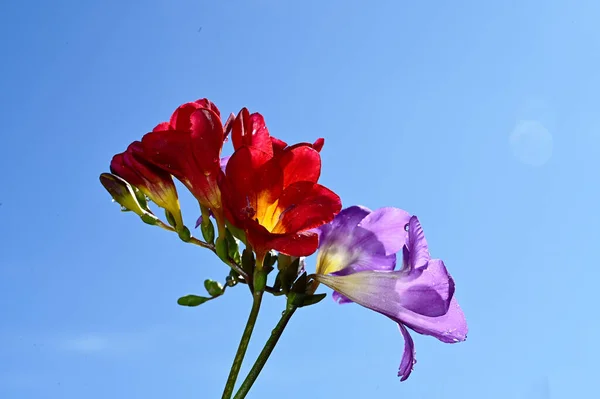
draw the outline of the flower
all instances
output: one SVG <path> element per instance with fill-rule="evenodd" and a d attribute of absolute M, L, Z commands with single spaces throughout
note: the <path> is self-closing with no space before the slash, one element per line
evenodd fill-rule
<path fill-rule="evenodd" d="M 112 158 L 110 169 L 113 174 L 120 177 L 139 190 L 151 200 L 159 206 L 165 209 L 173 216 L 176 225 L 175 228 L 180 229 L 184 227 L 177 192 L 171 175 L 163 170 L 145 161 L 141 142 L 136 141 L 129 145 L 125 152 L 116 155 Z"/>
<path fill-rule="evenodd" d="M 467 324 L 463 313 L 454 297 L 455 283 L 440 259 L 431 259 L 423 232 L 417 217 L 397 208 L 381 208 L 373 212 L 364 207 L 354 206 L 345 209 L 336 216 L 333 222 L 318 229 L 320 240 L 317 261 L 316 280 L 335 290 L 334 298 L 342 303 L 353 302 L 380 313 L 397 322 L 405 341 L 405 347 L 398 374 L 402 382 L 408 378 L 416 361 L 413 342 L 407 327 L 418 333 L 432 336 L 447 344 L 466 340 Z M 396 271 L 396 253 L 403 249 L 403 265 Z"/>
<path fill-rule="evenodd" d="M 267 252 L 272 249 L 291 256 L 306 256 L 315 252 L 318 245 L 318 236 L 313 229 L 331 221 L 341 208 L 340 198 L 330 190 L 318 184 L 321 167 L 320 153 L 310 144 L 303 143 L 289 147 L 283 142 L 270 136 L 262 115 L 255 113 L 251 114 L 244 107 L 232 123 L 232 130 L 231 134 L 234 152 L 227 162 L 225 176 L 221 183 L 227 220 L 236 227 L 244 230 L 248 244 L 255 250 L 259 263 Z"/>
<path fill-rule="evenodd" d="M 145 135 L 142 139 L 142 147 L 145 160 L 173 175 L 189 189 L 204 209 L 203 213 L 208 214 L 208 208 L 212 211 L 220 228 L 224 226 L 221 197 L 221 192 L 217 181 L 222 178 L 221 161 L 220 154 L 226 136 L 218 108 L 208 99 L 203 99 L 181 105 L 172 115 L 169 122 L 164 122 L 155 127 L 152 132 Z"/>

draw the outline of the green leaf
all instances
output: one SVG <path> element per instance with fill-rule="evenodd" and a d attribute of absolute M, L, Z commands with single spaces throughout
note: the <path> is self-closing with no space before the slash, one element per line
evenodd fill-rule
<path fill-rule="evenodd" d="M 187 295 L 178 299 L 177 302 L 179 305 L 184 306 L 193 307 L 198 306 L 213 298 L 209 298 L 195 295 Z"/>
<path fill-rule="evenodd" d="M 212 297 L 216 297 L 222 295 L 224 292 L 224 288 L 222 284 L 216 281 L 208 279 L 207 278 L 204 282 L 204 286 L 207 291 Z"/>

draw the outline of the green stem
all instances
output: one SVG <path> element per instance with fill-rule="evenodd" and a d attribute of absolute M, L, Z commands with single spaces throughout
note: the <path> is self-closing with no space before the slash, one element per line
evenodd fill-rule
<path fill-rule="evenodd" d="M 253 294 L 253 303 L 251 311 L 239 345 L 228 378 L 222 397 L 222 399 L 230 399 L 232 395 L 239 372 L 245 356 L 252 333 L 258 316 L 264 292 L 260 291 Z"/>
<path fill-rule="evenodd" d="M 276 326 L 272 331 L 271 335 L 243 383 L 233 399 L 244 399 L 253 385 L 266 363 L 281 336 L 287 324 L 297 308 L 296 306 L 288 304 L 287 308 L 283 313 L 281 318 Z"/>

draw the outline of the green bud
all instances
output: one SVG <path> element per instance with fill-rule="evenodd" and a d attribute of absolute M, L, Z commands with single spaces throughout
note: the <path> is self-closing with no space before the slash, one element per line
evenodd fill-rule
<path fill-rule="evenodd" d="M 186 226 L 183 226 L 182 228 L 177 231 L 178 235 L 181 240 L 185 242 L 189 242 L 191 239 L 191 234 L 189 230 Z"/>
<path fill-rule="evenodd" d="M 154 215 L 147 213 L 145 213 L 141 215 L 141 218 L 144 223 L 151 225 L 156 225 L 156 224 L 158 220 Z"/>
<path fill-rule="evenodd" d="M 238 282 L 237 278 L 232 275 L 228 275 L 226 278 L 226 285 L 227 287 L 231 287 L 235 286 Z M 233 270 L 232 271 L 233 273 Z"/>
<path fill-rule="evenodd" d="M 216 281 L 208 279 L 207 278 L 204 282 L 204 286 L 208 293 L 213 297 L 219 296 L 223 294 L 224 293 L 224 289 L 223 285 Z"/>
<path fill-rule="evenodd" d="M 202 304 L 211 299 L 211 298 L 204 297 L 195 295 L 187 295 L 183 297 L 182 297 L 177 300 L 177 303 L 182 306 L 194 307 Z"/>
<path fill-rule="evenodd" d="M 204 217 L 201 224 L 201 231 L 204 239 L 207 243 L 212 244 L 214 243 L 215 235 L 214 225 L 213 225 L 212 221 L 208 218 L 207 217 L 205 221 Z"/>
<path fill-rule="evenodd" d="M 120 204 L 124 208 L 136 213 L 140 217 L 148 212 L 140 205 L 133 187 L 123 179 L 115 175 L 108 173 L 104 173 L 100 175 L 100 182 L 116 202 Z"/>

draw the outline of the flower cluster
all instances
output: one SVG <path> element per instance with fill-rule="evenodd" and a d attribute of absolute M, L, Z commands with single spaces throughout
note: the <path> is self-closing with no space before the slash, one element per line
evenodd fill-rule
<path fill-rule="evenodd" d="M 407 329 L 450 343 L 465 341 L 467 332 L 465 318 L 454 296 L 455 285 L 443 262 L 431 256 L 418 218 L 398 208 L 383 208 L 373 211 L 361 206 L 351 206 L 343 209 L 338 195 L 318 183 L 321 172 L 321 156 L 324 140 L 290 145 L 270 135 L 262 115 L 250 112 L 245 108 L 223 121 L 219 109 L 206 98 L 178 106 L 168 121 L 161 123 L 112 159 L 110 172 L 100 175 L 101 183 L 123 210 L 135 213 L 145 222 L 177 233 L 182 240 L 210 249 L 231 268 L 225 286 L 209 279 L 204 283 L 210 297 L 191 295 L 178 299 L 181 305 L 194 306 L 222 295 L 226 288 L 241 283 L 249 286 L 253 294 L 257 312 L 263 292 L 286 296 L 289 310 L 318 303 L 326 294 L 314 294 L 320 284 L 330 287 L 338 303 L 353 302 L 385 315 L 397 323 L 405 341 L 405 348 L 398 374 L 402 381 L 409 377 L 415 362 L 413 341 Z M 200 218 L 196 217 L 204 240 L 194 237 L 185 223 L 173 178 L 179 180 L 198 201 Z M 317 253 L 315 274 L 304 271 L 305 257 Z M 165 222 L 150 209 L 150 202 L 165 211 Z M 223 147 L 230 136 L 233 147 L 232 155 L 224 156 Z M 270 286 L 267 277 L 275 268 L 278 273 Z M 235 381 L 239 368 L 234 361 L 231 378 Z M 402 253 L 402 265 L 396 267 L 398 251 Z"/>

